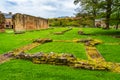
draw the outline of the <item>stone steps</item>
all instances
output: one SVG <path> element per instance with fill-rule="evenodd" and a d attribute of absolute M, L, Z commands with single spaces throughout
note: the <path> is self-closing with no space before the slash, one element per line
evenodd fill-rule
<path fill-rule="evenodd" d="M 16 49 L 13 51 L 15 55 L 25 51 L 30 50 L 40 45 L 40 43 L 33 43 L 26 45 L 20 48 Z"/>

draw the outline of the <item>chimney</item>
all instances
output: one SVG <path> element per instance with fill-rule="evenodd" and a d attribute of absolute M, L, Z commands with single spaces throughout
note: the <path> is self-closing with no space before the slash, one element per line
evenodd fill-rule
<path fill-rule="evenodd" d="M 12 15 L 12 12 L 9 12 L 9 15 Z"/>

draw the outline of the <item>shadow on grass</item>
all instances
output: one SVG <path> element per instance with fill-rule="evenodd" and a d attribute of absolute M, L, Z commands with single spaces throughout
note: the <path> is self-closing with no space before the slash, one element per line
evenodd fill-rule
<path fill-rule="evenodd" d="M 95 36 L 100 35 L 111 36 L 115 37 L 120 38 L 120 30 L 114 30 L 110 29 L 112 30 L 97 30 L 89 33 L 85 33 L 84 35 Z"/>

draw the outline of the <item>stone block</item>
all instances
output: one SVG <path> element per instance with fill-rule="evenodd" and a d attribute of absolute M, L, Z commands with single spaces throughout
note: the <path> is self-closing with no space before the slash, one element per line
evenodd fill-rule
<path fill-rule="evenodd" d="M 54 40 L 50 39 L 37 39 L 32 42 L 43 43 L 52 42 Z"/>
<path fill-rule="evenodd" d="M 80 35 L 84 35 L 84 32 L 82 31 L 78 31 L 79 36 Z"/>

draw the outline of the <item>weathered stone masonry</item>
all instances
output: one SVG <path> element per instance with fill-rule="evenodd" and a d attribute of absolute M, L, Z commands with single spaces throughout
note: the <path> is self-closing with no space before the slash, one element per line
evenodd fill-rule
<path fill-rule="evenodd" d="M 48 28 L 48 20 L 43 18 L 33 16 L 24 14 L 16 13 L 18 14 L 13 15 L 13 18 L 12 18 L 14 30 L 16 32 L 23 31 L 36 30 L 44 29 Z"/>
<path fill-rule="evenodd" d="M 0 13 L 0 32 L 4 32 L 5 30 L 4 31 L 5 25 L 5 19 L 4 15 Z"/>

